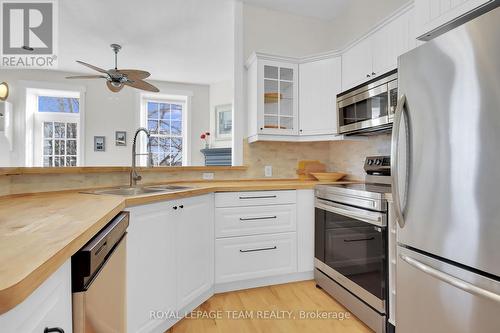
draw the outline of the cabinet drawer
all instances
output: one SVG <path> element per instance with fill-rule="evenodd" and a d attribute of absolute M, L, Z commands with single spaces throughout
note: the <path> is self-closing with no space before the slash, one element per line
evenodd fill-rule
<path fill-rule="evenodd" d="M 221 239 L 216 239 L 215 258 L 216 266 L 215 270 L 216 274 L 215 279 L 217 283 L 222 283 L 241 280 L 251 279 L 296 272 L 297 266 L 296 232 L 287 233 L 240 237 Z"/>
<path fill-rule="evenodd" d="M 263 206 L 241 207 L 217 208 L 215 215 L 216 222 L 215 227 L 215 234 L 217 238 L 221 237 L 242 236 L 271 233 L 296 231 L 296 208 L 295 204 L 289 204 L 287 205 L 275 205 Z"/>
<path fill-rule="evenodd" d="M 284 204 L 292 204 L 296 202 L 296 190 L 286 190 L 284 191 L 258 191 L 236 192 L 230 192 L 216 193 L 215 202 L 215 207 L 226 207 L 249 206 L 265 205 Z"/>

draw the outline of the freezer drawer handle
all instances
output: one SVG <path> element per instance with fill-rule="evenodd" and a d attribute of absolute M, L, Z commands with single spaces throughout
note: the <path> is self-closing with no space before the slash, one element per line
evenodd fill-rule
<path fill-rule="evenodd" d="M 262 251 L 273 250 L 277 249 L 277 246 L 273 246 L 273 247 L 260 248 L 254 249 L 240 250 L 242 249 L 238 250 L 242 253 L 255 252 Z"/>
<path fill-rule="evenodd" d="M 391 145 L 391 166 L 392 188 L 392 194 L 394 205 L 394 212 L 400 228 L 403 228 L 405 224 L 403 212 L 404 209 L 402 203 L 406 204 L 407 191 L 408 187 L 408 177 L 407 179 L 409 164 L 408 157 L 411 153 L 409 149 L 409 132 L 407 127 L 406 129 L 405 133 L 406 135 L 405 142 L 407 150 L 406 151 L 407 157 L 405 180 L 405 187 L 403 190 L 404 197 L 401 203 L 400 194 L 398 169 L 399 171 L 399 136 L 402 118 L 405 111 L 407 112 L 406 106 L 407 102 L 406 95 L 403 94 L 397 104 L 393 125 Z"/>
<path fill-rule="evenodd" d="M 239 199 L 260 199 L 275 198 L 278 196 L 274 195 L 268 195 L 266 196 L 255 196 L 241 197 L 240 195 Z"/>
<path fill-rule="evenodd" d="M 244 218 L 240 218 L 240 221 L 244 222 L 247 221 L 262 220 L 275 219 L 278 217 L 276 216 L 262 216 L 264 217 L 260 217 Z"/>
<path fill-rule="evenodd" d="M 64 330 L 63 329 L 58 327 L 50 328 L 46 327 L 44 330 L 44 333 L 64 333 Z"/>
<path fill-rule="evenodd" d="M 369 238 L 353 239 L 344 239 L 344 242 L 351 242 L 366 241 L 374 240 L 376 238 L 374 237 L 369 237 Z"/>
<path fill-rule="evenodd" d="M 400 258 L 411 266 L 420 270 L 438 279 L 462 290 L 471 294 L 478 296 L 500 303 L 500 295 L 482 288 L 443 272 L 425 264 L 417 260 L 402 254 L 400 254 Z"/>

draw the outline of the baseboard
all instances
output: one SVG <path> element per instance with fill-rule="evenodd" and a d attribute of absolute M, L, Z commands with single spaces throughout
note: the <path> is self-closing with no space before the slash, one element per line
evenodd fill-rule
<path fill-rule="evenodd" d="M 215 289 L 211 288 L 199 296 L 179 311 L 177 312 L 180 314 L 188 313 L 192 311 L 207 300 L 214 295 L 214 290 Z M 154 333 L 164 333 L 183 318 L 178 318 L 174 319 L 170 318 L 169 319 L 165 319 L 162 323 L 155 327 L 151 332 Z"/>
<path fill-rule="evenodd" d="M 308 272 L 303 272 L 281 275 L 248 280 L 236 281 L 224 283 L 216 284 L 214 288 L 215 293 L 219 293 L 260 287 L 279 284 L 301 281 L 307 280 L 311 280 L 315 277 L 313 271 L 306 271 Z"/>

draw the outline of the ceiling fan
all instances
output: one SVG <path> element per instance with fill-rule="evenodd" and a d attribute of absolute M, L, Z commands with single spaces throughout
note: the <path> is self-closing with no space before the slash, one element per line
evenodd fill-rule
<path fill-rule="evenodd" d="M 66 79 L 92 79 L 103 78 L 107 80 L 106 85 L 113 92 L 118 92 L 125 86 L 129 86 L 137 89 L 155 92 L 159 92 L 159 89 L 143 80 L 150 76 L 150 73 L 146 71 L 130 69 L 117 69 L 117 55 L 122 47 L 117 44 L 110 44 L 111 47 L 115 55 L 115 65 L 114 69 L 105 70 L 87 63 L 77 60 L 76 62 L 92 69 L 103 74 L 99 75 L 94 75 L 74 76 L 66 77 Z"/>

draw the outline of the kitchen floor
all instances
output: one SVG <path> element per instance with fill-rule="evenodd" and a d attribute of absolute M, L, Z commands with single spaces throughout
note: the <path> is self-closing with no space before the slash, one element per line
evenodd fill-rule
<path fill-rule="evenodd" d="M 194 317 L 183 319 L 168 331 L 168 333 L 189 333 L 212 332 L 224 333 L 243 332 L 253 333 L 258 332 L 266 333 L 321 332 L 357 333 L 372 332 L 368 327 L 351 314 L 347 317 L 347 310 L 322 290 L 317 288 L 314 281 L 299 282 L 244 290 L 219 294 L 215 295 L 193 311 Z M 213 318 L 202 318 L 209 315 Z M 322 316 L 330 318 L 317 318 Z"/>

